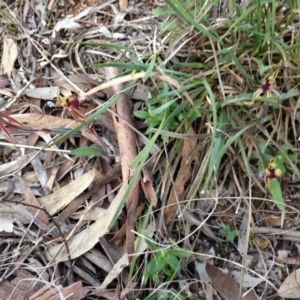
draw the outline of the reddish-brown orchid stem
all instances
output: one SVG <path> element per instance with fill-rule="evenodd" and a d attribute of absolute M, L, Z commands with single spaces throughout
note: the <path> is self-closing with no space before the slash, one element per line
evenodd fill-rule
<path fill-rule="evenodd" d="M 118 102 L 112 108 L 119 117 L 112 115 L 117 136 L 120 153 L 122 171 L 123 181 L 129 181 L 137 169 L 129 167 L 133 160 L 137 155 L 137 138 L 135 133 L 127 124 L 133 125 L 131 114 L 131 105 L 130 100 L 127 95 L 124 94 Z M 138 203 L 140 194 L 139 185 L 139 181 L 135 182 L 132 190 L 126 202 L 127 214 L 126 241 L 127 254 L 134 254 L 134 233 L 131 231 L 134 229 L 135 217 L 135 213 Z M 119 75 L 118 69 L 111 67 L 105 68 L 107 80 L 109 80 Z M 123 88 L 122 84 L 118 84 L 107 91 L 110 97 L 111 97 L 122 92 Z"/>

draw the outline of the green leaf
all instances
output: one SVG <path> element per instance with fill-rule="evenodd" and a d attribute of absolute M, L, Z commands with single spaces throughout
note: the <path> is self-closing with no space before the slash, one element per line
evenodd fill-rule
<path fill-rule="evenodd" d="M 286 172 L 286 170 L 283 164 L 284 157 L 283 157 L 279 155 L 278 155 L 275 157 L 274 164 L 275 165 L 274 169 L 279 169 L 281 172 L 283 176 Z"/>
<path fill-rule="evenodd" d="M 283 198 L 281 189 L 279 181 L 278 182 L 277 178 L 272 178 L 268 183 L 268 188 L 270 193 L 272 197 L 275 202 L 276 206 L 281 210 L 283 209 Z"/>
<path fill-rule="evenodd" d="M 219 230 L 220 234 L 226 237 L 226 241 L 229 242 L 233 242 L 236 237 L 240 234 L 240 231 L 238 230 L 232 230 L 230 226 L 231 225 L 226 225 L 224 228 Z"/>
<path fill-rule="evenodd" d="M 153 274 L 152 277 L 153 282 L 157 284 L 159 284 L 159 278 L 157 274 Z"/>
<path fill-rule="evenodd" d="M 144 272 L 142 278 L 142 286 L 145 286 L 147 284 L 148 280 L 150 274 L 146 274 L 146 272 Z"/>
<path fill-rule="evenodd" d="M 151 240 L 149 239 L 145 239 L 145 241 L 149 248 L 153 251 L 157 249 L 157 245 Z"/>
<path fill-rule="evenodd" d="M 224 236 L 228 235 L 228 233 L 229 233 L 231 229 L 229 225 L 226 225 L 225 227 L 219 230 L 219 233 L 223 235 Z"/>
<path fill-rule="evenodd" d="M 157 262 L 155 258 L 151 258 L 153 259 L 147 264 L 146 271 L 145 273 L 151 275 L 157 272 L 156 269 L 157 271 Z"/>
<path fill-rule="evenodd" d="M 147 111 L 139 110 L 134 112 L 134 116 L 141 119 L 146 119 L 150 117 L 150 115 Z"/>
<path fill-rule="evenodd" d="M 167 277 L 172 277 L 172 274 L 174 274 L 174 271 L 167 267 L 165 267 L 163 271 L 165 275 L 169 276 Z"/>
<path fill-rule="evenodd" d="M 168 249 L 168 254 L 173 255 L 177 257 L 188 258 L 193 254 L 187 250 L 183 249 Z"/>
<path fill-rule="evenodd" d="M 226 241 L 231 242 L 233 242 L 236 236 L 237 237 L 239 235 L 239 231 L 238 230 L 234 230 L 230 232 L 229 232 L 227 236 L 226 237 Z"/>
<path fill-rule="evenodd" d="M 70 152 L 70 155 L 83 156 L 99 156 L 103 155 L 103 149 L 99 147 L 83 147 L 75 149 Z"/>
<path fill-rule="evenodd" d="M 153 70 L 155 66 L 156 59 L 156 55 L 154 54 L 151 58 L 151 60 L 148 68 L 143 78 L 143 82 L 148 81 L 146 80 L 150 77 L 151 73 Z"/>
<path fill-rule="evenodd" d="M 168 255 L 167 257 L 167 261 L 173 271 L 178 271 L 176 270 L 180 269 L 180 263 L 178 259 L 173 255 Z"/>
<path fill-rule="evenodd" d="M 154 8 L 153 15 L 157 16 L 161 16 L 170 15 L 174 14 L 174 11 L 171 9 L 160 8 L 156 8 L 155 10 Z"/>
<path fill-rule="evenodd" d="M 199 24 L 198 22 L 194 21 L 194 19 L 190 12 L 184 6 L 180 1 L 169 0 L 165 0 L 165 1 L 174 11 L 177 15 L 179 17 L 188 24 L 194 26 L 200 33 L 214 41 L 218 42 L 218 37 L 211 33 L 212 32 L 203 25 L 204 24 Z"/>
<path fill-rule="evenodd" d="M 175 100 L 169 101 L 166 103 L 151 111 L 151 115 L 155 116 L 156 115 L 161 114 L 163 112 L 170 106 L 175 102 L 177 101 L 176 98 Z"/>

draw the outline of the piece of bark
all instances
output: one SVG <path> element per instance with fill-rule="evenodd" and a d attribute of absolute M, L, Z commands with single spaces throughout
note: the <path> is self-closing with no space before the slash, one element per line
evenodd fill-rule
<path fill-rule="evenodd" d="M 136 171 L 136 168 L 130 168 L 130 165 L 137 155 L 137 147 L 138 141 L 135 133 L 128 124 L 132 126 L 131 107 L 130 99 L 124 94 L 120 99 L 112 108 L 118 116 L 114 115 L 112 116 L 117 136 L 120 154 L 123 181 L 129 181 Z M 134 185 L 126 201 L 127 215 L 126 242 L 127 254 L 134 254 L 134 233 L 131 231 L 134 229 L 135 217 L 135 211 L 138 205 L 140 193 L 138 179 L 134 184 Z M 123 88 L 123 84 L 118 84 L 106 91 L 110 97 L 122 93 Z M 120 74 L 117 68 L 110 67 L 105 69 L 107 80 L 109 80 Z"/>

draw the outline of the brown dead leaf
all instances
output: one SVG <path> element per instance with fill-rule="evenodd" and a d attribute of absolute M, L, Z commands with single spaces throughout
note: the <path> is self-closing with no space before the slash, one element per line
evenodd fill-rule
<path fill-rule="evenodd" d="M 0 177 L 10 174 L 15 171 L 26 165 L 30 159 L 30 157 L 19 157 L 17 159 L 7 163 L 4 163 L 0 165 Z"/>
<path fill-rule="evenodd" d="M 284 257 L 286 258 L 282 258 L 279 260 L 285 263 L 285 264 L 296 265 L 300 265 L 300 258 L 298 257 Z"/>
<path fill-rule="evenodd" d="M 109 229 L 109 225 L 113 219 L 114 215 L 118 208 L 128 187 L 128 183 L 124 182 L 121 188 L 116 196 L 114 200 L 106 211 L 106 214 L 84 230 L 77 234 L 71 239 L 69 243 L 69 247 L 71 255 L 71 259 L 78 257 L 93 248 L 96 243 L 98 243 L 100 237 L 107 233 Z M 57 261 L 66 261 L 68 258 L 68 254 L 66 251 L 64 243 L 61 243 L 49 249 L 48 254 L 48 258 Z"/>
<path fill-rule="evenodd" d="M 116 165 L 113 169 L 106 174 L 106 175 L 98 177 L 93 183 L 93 186 L 88 192 L 81 195 L 72 201 L 61 213 L 57 218 L 57 222 L 62 222 L 74 213 L 78 208 L 79 207 L 100 188 L 106 184 L 113 181 L 114 180 L 119 177 L 121 173 L 121 169 L 120 165 Z"/>
<path fill-rule="evenodd" d="M 241 288 L 240 284 L 230 276 L 226 275 L 216 267 L 215 266 L 208 263 L 207 263 L 206 267 L 206 271 L 212 282 L 214 289 L 226 300 L 241 300 L 239 299 L 248 300 L 258 300 L 258 299 L 254 293 L 252 292 L 247 293 L 242 299 L 240 296 L 240 290 L 242 295 L 247 291 L 243 288 Z"/>
<path fill-rule="evenodd" d="M 34 293 L 38 290 L 45 284 L 40 281 L 37 281 L 36 276 L 32 275 L 32 274 L 25 270 L 17 270 L 14 274 L 10 280 L 7 279 L 0 283 L 0 288 L 1 292 L 0 296 L 0 300 L 15 299 L 25 299 Z M 35 285 L 31 285 L 34 283 L 35 281 Z"/>
<path fill-rule="evenodd" d="M 3 70 L 3 74 L 7 74 L 8 77 L 11 78 L 12 72 L 14 68 L 14 64 L 16 59 L 18 55 L 18 49 L 17 45 L 13 39 L 11 38 L 6 34 L 4 34 L 3 37 L 3 48 L 1 64 L 1 69 Z"/>
<path fill-rule="evenodd" d="M 24 197 L 25 197 L 27 203 L 33 205 L 37 207 L 40 207 L 40 205 L 30 188 L 27 185 L 23 178 L 22 178 L 18 176 L 17 178 L 19 181 L 20 186 Z M 30 211 L 33 215 L 36 215 L 36 218 L 41 222 L 46 225 L 50 224 L 49 223 L 48 218 L 45 212 L 41 210 L 39 212 L 37 208 L 30 207 L 26 207 L 26 209 Z"/>
<path fill-rule="evenodd" d="M 45 128 L 50 129 L 63 127 L 68 128 L 66 127 L 73 128 L 80 124 L 72 119 L 62 118 L 49 115 L 43 115 L 35 113 L 28 113 L 30 114 L 12 115 L 14 119 L 29 127 L 39 129 Z M 83 136 L 100 146 L 103 146 L 91 131 L 84 126 L 81 130 Z M 104 119 L 108 119 L 101 115 L 98 119 L 102 121 Z"/>
<path fill-rule="evenodd" d="M 115 292 L 112 292 L 108 290 L 103 290 L 96 293 L 94 292 L 93 294 L 99 297 L 111 300 L 112 299 L 116 299 L 116 297 Z M 133 291 L 138 283 L 134 282 L 129 282 L 127 286 L 123 289 L 120 295 L 120 298 L 118 299 L 127 299 L 125 298 L 127 294 Z"/>
<path fill-rule="evenodd" d="M 92 170 L 70 182 L 70 183 L 60 189 L 49 195 L 38 199 L 41 204 L 44 205 L 48 213 L 52 215 L 56 213 L 65 207 L 73 200 L 83 192 L 92 183 L 96 176 L 96 170 L 92 169 Z"/>
<path fill-rule="evenodd" d="M 72 168 L 76 161 L 73 159 L 74 160 L 69 160 L 67 161 L 60 167 L 59 168 L 56 175 L 56 178 L 59 182 L 66 174 L 70 173 L 69 172 Z"/>
<path fill-rule="evenodd" d="M 174 188 L 171 190 L 164 216 L 166 226 L 169 226 L 174 219 L 176 212 L 178 208 L 178 201 L 180 202 L 184 193 L 185 185 L 187 181 L 191 178 L 192 172 L 192 162 L 196 159 L 197 149 L 197 141 L 192 139 L 188 140 L 187 138 L 184 142 L 182 150 L 182 155 L 180 167 L 179 171 L 174 184 Z M 191 127 L 188 131 L 188 134 L 195 134 L 194 130 Z"/>
<path fill-rule="evenodd" d="M 100 291 L 106 288 L 108 284 L 112 282 L 123 270 L 123 269 L 129 265 L 128 254 L 124 254 L 118 261 L 99 287 L 95 289 L 95 292 Z M 137 240 L 135 243 L 135 246 L 139 245 L 139 248 L 135 250 L 138 253 L 144 252 L 148 247 L 148 246 L 144 239 L 141 243 Z M 155 228 L 154 223 L 151 223 L 146 229 L 144 234 L 150 238 L 153 236 L 154 230 Z"/>
<path fill-rule="evenodd" d="M 119 276 L 119 275 L 124 269 L 126 267 L 129 265 L 128 257 L 125 253 L 125 255 L 123 255 L 121 259 L 114 264 L 113 268 L 110 273 L 109 272 L 105 279 L 102 283 L 95 291 L 96 292 L 100 290 L 102 290 L 106 288 L 108 284 L 112 282 L 115 278 Z"/>
<path fill-rule="evenodd" d="M 92 249 L 92 250 L 88 252 L 83 256 L 86 258 L 94 264 L 103 270 L 108 273 L 113 269 L 113 265 L 106 256 L 96 249 Z"/>
<path fill-rule="evenodd" d="M 66 287 L 62 288 L 61 286 L 54 286 L 56 287 L 46 285 L 29 298 L 29 300 L 53 300 L 62 299 L 75 300 L 79 300 L 84 298 L 88 292 L 87 288 L 82 286 L 82 282 L 76 282 Z"/>
<path fill-rule="evenodd" d="M 142 177 L 140 181 L 143 192 L 145 197 L 148 201 L 150 204 L 151 202 L 154 208 L 157 206 L 157 200 L 158 202 L 156 195 L 152 182 L 152 180 L 148 170 L 145 166 L 142 170 Z"/>
<path fill-rule="evenodd" d="M 10 227 L 13 225 L 12 223 L 16 220 L 17 220 L 23 224 L 27 224 L 31 221 L 27 219 L 29 218 L 24 217 L 20 212 L 16 211 L 16 204 L 14 203 L 2 203 L 1 201 L 0 206 L 0 219 L 1 223 L 3 223 L 2 227 L 5 227 L 5 223 L 8 226 L 10 226 L 6 229 L 12 228 Z M 10 223 L 12 224 L 11 226 L 9 224 Z"/>
<path fill-rule="evenodd" d="M 49 128 L 49 129 L 69 126 L 71 129 L 80 123 L 70 119 L 56 117 L 49 115 L 43 115 L 35 113 L 29 113 L 27 114 L 19 114 L 11 115 L 14 119 L 30 127 L 35 128 L 41 129 L 42 128 Z"/>
<path fill-rule="evenodd" d="M 276 216 L 273 214 L 272 214 L 262 211 L 262 221 L 267 225 L 273 227 L 280 227 L 281 225 L 282 220 L 281 216 Z"/>
<path fill-rule="evenodd" d="M 299 299 L 300 291 L 300 268 L 290 274 L 284 281 L 280 287 L 278 293 L 280 297 L 295 299 Z"/>

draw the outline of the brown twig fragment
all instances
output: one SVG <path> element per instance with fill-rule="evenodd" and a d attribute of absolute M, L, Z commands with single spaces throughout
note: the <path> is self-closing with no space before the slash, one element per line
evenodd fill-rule
<path fill-rule="evenodd" d="M 133 124 L 131 116 L 131 106 L 130 99 L 124 94 L 118 102 L 112 108 L 119 117 L 115 115 L 112 116 L 117 136 L 120 154 L 122 171 L 122 176 L 124 181 L 129 181 L 137 169 L 129 167 L 133 160 L 137 155 L 137 136 L 128 124 L 132 126 Z M 138 203 L 140 192 L 139 187 L 139 183 L 138 181 L 134 183 L 133 188 L 126 201 L 127 215 L 126 240 L 127 253 L 130 254 L 134 253 L 134 233 L 131 231 L 134 229 L 135 213 Z M 111 67 L 105 68 L 107 80 L 109 80 L 117 76 L 119 73 L 118 69 Z M 110 97 L 114 95 L 122 93 L 123 87 L 121 83 L 110 88 L 108 91 Z"/>

